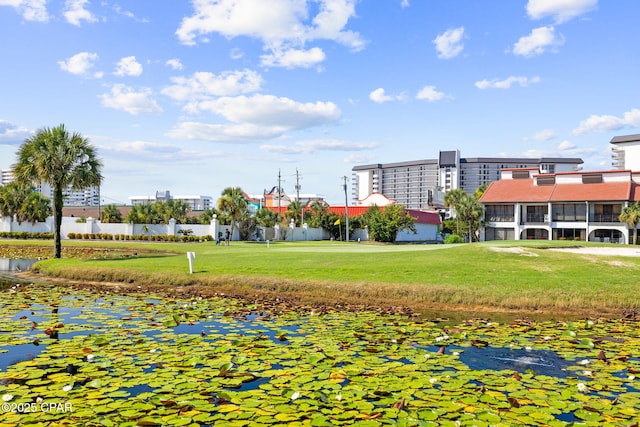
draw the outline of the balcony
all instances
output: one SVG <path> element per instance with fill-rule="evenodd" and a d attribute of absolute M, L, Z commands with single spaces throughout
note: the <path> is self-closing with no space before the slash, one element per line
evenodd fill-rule
<path fill-rule="evenodd" d="M 589 218 L 590 223 L 591 222 L 602 223 L 618 223 L 622 222 L 619 219 L 620 214 L 618 213 L 616 214 L 591 214 Z"/>

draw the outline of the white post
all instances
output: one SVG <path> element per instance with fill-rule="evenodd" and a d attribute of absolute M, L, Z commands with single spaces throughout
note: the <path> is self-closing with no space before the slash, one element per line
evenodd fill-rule
<path fill-rule="evenodd" d="M 195 257 L 195 252 L 187 252 L 187 257 L 189 265 L 189 268 L 190 274 L 193 274 L 193 260 Z"/>

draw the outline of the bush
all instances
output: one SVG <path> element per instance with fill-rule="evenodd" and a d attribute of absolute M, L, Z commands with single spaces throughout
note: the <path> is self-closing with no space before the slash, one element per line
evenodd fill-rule
<path fill-rule="evenodd" d="M 464 238 L 458 235 L 454 234 L 451 234 L 445 238 L 445 244 L 452 244 L 465 243 L 465 242 Z"/>

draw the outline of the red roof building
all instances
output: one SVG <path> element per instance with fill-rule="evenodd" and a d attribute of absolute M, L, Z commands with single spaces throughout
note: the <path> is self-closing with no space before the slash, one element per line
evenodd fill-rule
<path fill-rule="evenodd" d="M 480 200 L 484 207 L 486 224 L 483 230 L 482 240 L 508 240 L 531 239 L 564 240 L 581 240 L 624 243 L 629 242 L 629 229 L 626 223 L 619 220 L 620 213 L 625 206 L 640 199 L 640 174 L 627 170 L 584 171 L 549 174 L 540 174 L 537 169 L 503 169 L 501 175 L 501 179 L 490 184 Z"/>

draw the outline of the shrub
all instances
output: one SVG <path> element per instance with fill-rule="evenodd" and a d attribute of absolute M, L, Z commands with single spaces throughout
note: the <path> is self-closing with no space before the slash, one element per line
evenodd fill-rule
<path fill-rule="evenodd" d="M 451 234 L 445 238 L 445 244 L 452 244 L 465 243 L 465 242 L 464 238 L 456 234 Z"/>

